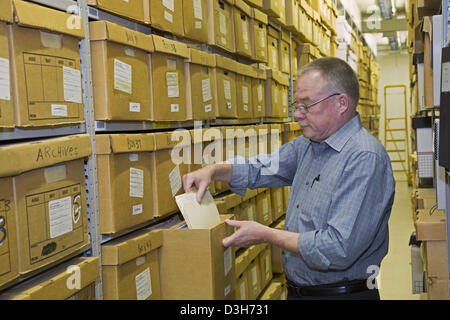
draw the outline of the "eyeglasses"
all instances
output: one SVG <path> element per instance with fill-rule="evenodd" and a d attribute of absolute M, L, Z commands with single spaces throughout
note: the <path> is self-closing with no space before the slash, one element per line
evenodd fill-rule
<path fill-rule="evenodd" d="M 296 100 L 292 103 L 291 107 L 294 109 L 299 109 L 301 112 L 303 108 L 303 113 L 308 113 L 309 109 L 314 106 L 334 96 L 340 95 L 342 93 L 334 93 L 318 101 L 312 103 L 308 105 L 302 104 L 297 104 Z"/>

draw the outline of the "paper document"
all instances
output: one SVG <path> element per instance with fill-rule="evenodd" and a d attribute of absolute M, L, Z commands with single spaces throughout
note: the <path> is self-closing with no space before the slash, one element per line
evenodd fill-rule
<path fill-rule="evenodd" d="M 218 211 L 214 200 L 212 196 L 209 191 L 206 191 L 201 203 L 199 204 L 196 199 L 196 193 L 186 193 L 175 197 L 178 206 L 184 218 L 189 229 L 207 229 L 215 225 L 220 222 L 219 212 Z"/>

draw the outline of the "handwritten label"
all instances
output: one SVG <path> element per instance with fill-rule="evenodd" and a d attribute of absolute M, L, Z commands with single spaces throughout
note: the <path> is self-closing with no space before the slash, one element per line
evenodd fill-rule
<path fill-rule="evenodd" d="M 38 162 L 47 159 L 57 159 L 69 157 L 77 157 L 79 153 L 78 151 L 78 147 L 70 146 L 57 146 L 56 147 L 46 146 L 42 148 L 39 148 L 38 153 L 37 151 L 36 162 Z"/>

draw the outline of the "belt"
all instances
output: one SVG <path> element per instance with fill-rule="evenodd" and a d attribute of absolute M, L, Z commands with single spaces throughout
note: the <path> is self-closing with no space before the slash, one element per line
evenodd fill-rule
<path fill-rule="evenodd" d="M 304 296 L 331 296 L 344 294 L 348 294 L 370 290 L 367 286 L 367 280 L 363 280 L 355 280 L 344 282 L 340 282 L 335 284 L 331 284 L 312 286 L 298 286 L 292 283 L 292 281 L 287 280 L 287 284 L 288 294 L 290 295 L 299 297 Z"/>

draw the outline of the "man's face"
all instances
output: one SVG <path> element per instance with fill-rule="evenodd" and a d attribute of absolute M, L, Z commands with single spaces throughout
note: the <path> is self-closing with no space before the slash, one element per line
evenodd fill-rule
<path fill-rule="evenodd" d="M 338 96 L 333 96 L 315 105 L 306 111 L 298 108 L 294 112 L 294 117 L 302 127 L 303 135 L 313 141 L 318 142 L 323 141 L 333 134 L 339 127 L 339 122 L 340 116 L 338 110 L 339 100 Z M 301 104 L 308 105 L 325 98 L 334 92 L 328 90 L 324 79 L 318 71 L 313 70 L 307 72 L 301 76 L 298 80 L 296 88 L 295 97 L 297 104 Z"/>

